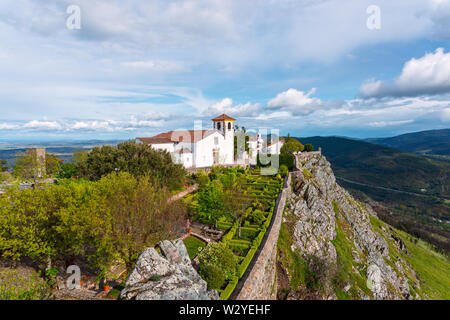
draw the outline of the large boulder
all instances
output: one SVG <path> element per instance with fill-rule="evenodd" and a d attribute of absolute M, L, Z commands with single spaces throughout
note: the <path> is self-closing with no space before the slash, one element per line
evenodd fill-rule
<path fill-rule="evenodd" d="M 216 290 L 208 291 L 206 282 L 201 278 L 193 267 L 185 246 L 182 240 L 174 241 L 165 240 L 160 242 L 159 246 L 163 255 L 162 257 L 154 248 L 146 248 L 140 255 L 133 270 L 128 277 L 125 283 L 125 288 L 121 291 L 120 299 L 129 300 L 216 300 L 220 299 Z"/>

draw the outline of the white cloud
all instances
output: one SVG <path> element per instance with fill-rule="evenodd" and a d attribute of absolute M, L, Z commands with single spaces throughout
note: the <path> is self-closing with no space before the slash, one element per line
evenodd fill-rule
<path fill-rule="evenodd" d="M 58 122 L 54 121 L 46 121 L 32 120 L 24 125 L 23 128 L 30 129 L 52 130 L 60 130 L 63 128 L 62 127 Z"/>
<path fill-rule="evenodd" d="M 179 72 L 188 71 L 188 68 L 181 62 L 174 61 L 152 60 L 147 60 L 145 61 L 141 61 L 123 62 L 122 65 L 126 67 L 142 71 L 149 72 L 147 71 L 156 72 Z"/>
<path fill-rule="evenodd" d="M 442 110 L 441 116 L 441 120 L 444 122 L 450 123 L 450 108 L 446 108 Z"/>
<path fill-rule="evenodd" d="M 0 130 L 12 130 L 17 129 L 20 127 L 18 126 L 13 124 L 5 123 L 0 123 Z"/>
<path fill-rule="evenodd" d="M 381 128 L 379 127 L 393 126 L 406 124 L 414 122 L 414 120 L 401 120 L 397 121 L 380 121 L 370 122 L 369 125 L 373 127 L 376 127 Z"/>
<path fill-rule="evenodd" d="M 206 110 L 205 114 L 209 116 L 216 116 L 224 113 L 231 116 L 240 117 L 244 117 L 257 116 L 260 112 L 260 104 L 248 102 L 244 104 L 238 104 L 233 106 L 233 100 L 230 98 L 225 98 L 220 101 L 215 103 Z"/>
<path fill-rule="evenodd" d="M 324 105 L 322 101 L 319 98 L 311 97 L 316 91 L 315 87 L 305 94 L 305 92 L 296 90 L 292 88 L 284 92 L 280 93 L 274 98 L 268 101 L 266 108 L 269 109 L 275 109 L 284 111 L 288 111 L 296 115 L 306 115 L 312 113 L 317 110 L 323 107 Z"/>
<path fill-rule="evenodd" d="M 422 57 L 417 59 L 413 58 L 406 62 L 399 77 L 394 82 L 392 85 L 380 80 L 370 79 L 364 82 L 360 88 L 359 93 L 362 97 L 402 96 L 414 96 L 426 94 L 436 94 L 450 92 L 450 52 L 445 53 L 443 48 L 439 48 L 433 53 L 427 53 Z"/>

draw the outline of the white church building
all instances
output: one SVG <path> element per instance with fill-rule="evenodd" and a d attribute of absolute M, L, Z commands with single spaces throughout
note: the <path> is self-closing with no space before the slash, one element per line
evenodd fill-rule
<path fill-rule="evenodd" d="M 278 154 L 283 142 L 268 147 L 264 147 L 264 141 L 260 133 L 255 136 L 250 135 L 248 143 L 249 151 L 239 156 L 235 160 L 234 147 L 235 125 L 236 120 L 225 114 L 223 114 L 213 119 L 213 129 L 207 130 L 180 130 L 161 133 L 152 137 L 144 138 L 136 138 L 136 143 L 145 143 L 151 145 L 154 149 L 167 151 L 172 155 L 174 162 L 182 164 L 186 168 L 205 168 L 220 165 L 248 164 L 253 165 L 257 165 L 257 154 L 261 153 Z"/>
<path fill-rule="evenodd" d="M 155 149 L 162 149 L 171 153 L 175 162 L 183 164 L 187 168 L 197 168 L 210 167 L 216 165 L 232 165 L 235 163 L 234 150 L 234 125 L 235 119 L 223 114 L 213 119 L 213 129 L 209 130 L 201 130 L 171 131 L 147 138 L 137 138 L 136 143 L 146 143 L 150 145 Z"/>

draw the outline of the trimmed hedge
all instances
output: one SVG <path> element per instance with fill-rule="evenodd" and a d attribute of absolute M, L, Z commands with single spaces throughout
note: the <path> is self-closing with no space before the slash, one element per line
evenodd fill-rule
<path fill-rule="evenodd" d="M 235 223 L 228 232 L 222 238 L 222 242 L 227 243 L 231 240 L 233 239 L 234 235 L 236 232 L 238 227 L 237 223 Z"/>
<path fill-rule="evenodd" d="M 255 246 L 253 244 L 247 254 L 243 260 L 238 266 L 238 274 L 239 280 L 243 276 L 253 258 L 258 248 Z"/>
<path fill-rule="evenodd" d="M 221 292 L 220 297 L 221 300 L 228 300 L 231 295 L 235 289 L 238 283 L 239 278 L 235 276 L 233 278 L 228 284 L 225 289 Z"/>

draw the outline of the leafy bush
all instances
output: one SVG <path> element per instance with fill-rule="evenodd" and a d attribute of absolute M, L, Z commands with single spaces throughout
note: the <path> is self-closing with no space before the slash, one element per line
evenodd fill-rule
<path fill-rule="evenodd" d="M 288 174 L 289 170 L 287 166 L 283 164 L 283 165 L 280 166 L 279 170 L 279 174 L 282 176 L 286 176 Z"/>
<path fill-rule="evenodd" d="M 302 151 L 306 148 L 296 139 L 294 138 L 287 138 L 280 150 L 280 153 L 285 154 L 291 154 L 295 152 Z"/>
<path fill-rule="evenodd" d="M 129 141 L 113 146 L 94 147 L 90 152 L 76 153 L 74 163 L 77 175 L 90 180 L 98 180 L 103 176 L 115 171 L 128 172 L 137 177 L 148 175 L 151 179 L 154 186 L 161 187 L 166 187 L 172 190 L 180 188 L 183 184 L 186 173 L 184 167 L 180 164 L 175 164 L 172 160 L 170 153 L 162 150 L 155 150 L 150 145 Z"/>
<path fill-rule="evenodd" d="M 221 268 L 215 265 L 211 264 L 202 264 L 199 268 L 198 272 L 207 283 L 208 287 L 209 290 L 214 289 L 221 289 L 225 283 L 225 275 Z"/>
<path fill-rule="evenodd" d="M 210 181 L 209 177 L 206 174 L 203 170 L 199 170 L 196 176 L 196 180 L 199 185 L 200 188 L 205 187 Z"/>
<path fill-rule="evenodd" d="M 312 144 L 306 144 L 305 147 L 305 151 L 310 152 L 314 150 L 314 148 Z"/>
<path fill-rule="evenodd" d="M 231 249 L 227 244 L 222 242 L 216 243 L 210 243 L 198 254 L 198 258 L 200 265 L 214 265 L 221 269 L 226 280 L 229 280 L 236 272 L 237 262 L 238 264 L 237 258 Z"/>
<path fill-rule="evenodd" d="M 293 154 L 280 154 L 279 157 L 279 164 L 280 166 L 285 165 L 289 170 L 293 168 L 295 164 L 295 158 Z"/>
<path fill-rule="evenodd" d="M 0 300 L 46 300 L 52 298 L 49 287 L 45 281 L 40 278 L 38 274 L 34 272 L 29 276 L 22 275 L 16 270 L 9 270 L 7 269 L 0 272 Z"/>

